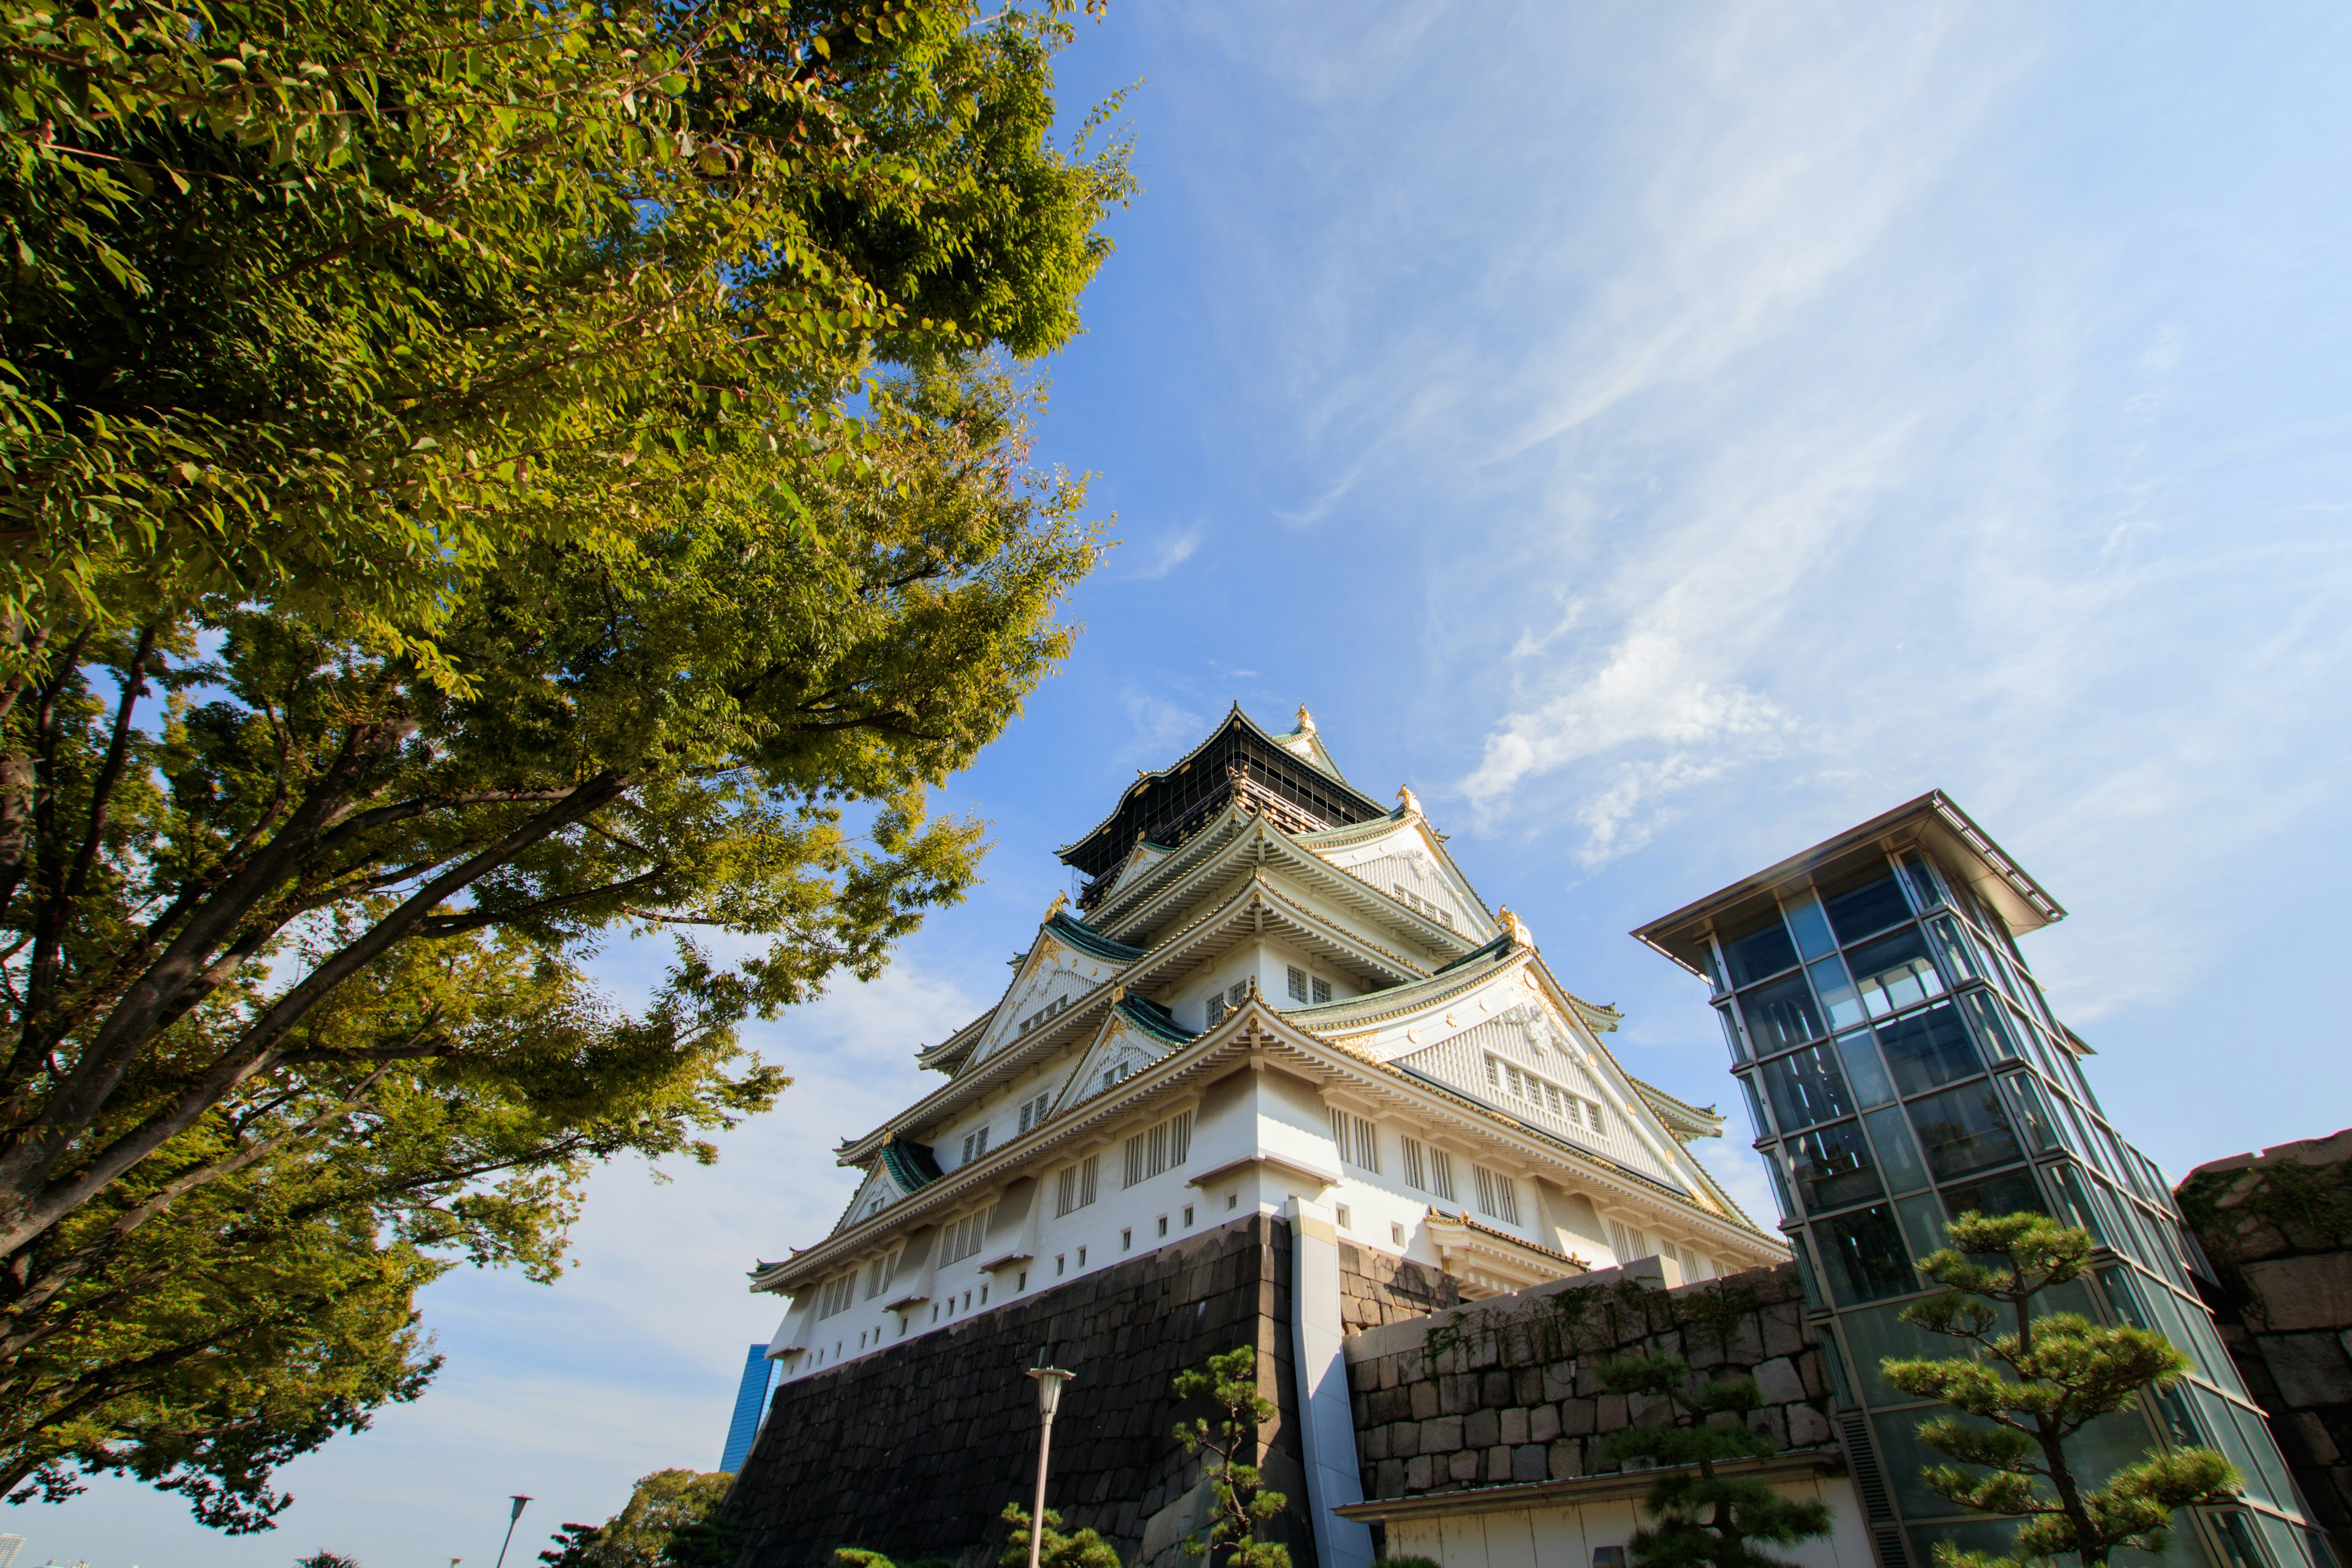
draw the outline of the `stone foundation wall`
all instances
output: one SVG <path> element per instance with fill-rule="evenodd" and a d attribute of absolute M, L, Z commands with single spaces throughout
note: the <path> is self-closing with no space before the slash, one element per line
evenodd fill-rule
<path fill-rule="evenodd" d="M 2325 1529 L 2340 1561 L 2352 1562 L 2352 1129 L 2328 1138 L 2293 1143 L 2200 1166 L 2179 1185 L 2179 1200 L 2219 1277 L 2219 1289 L 2209 1293 L 2223 1341 L 2250 1392 L 2263 1409 L 2315 1521 Z"/>
<path fill-rule="evenodd" d="M 1178 1420 L 1208 1411 L 1174 1401 L 1170 1384 L 1178 1372 L 1244 1343 L 1259 1349 L 1261 1390 L 1278 1409 L 1262 1434 L 1267 1483 L 1292 1500 L 1268 1535 L 1287 1544 L 1297 1568 L 1314 1568 L 1291 1362 L 1289 1229 L 1283 1220 L 1253 1216 L 782 1387 L 726 1508 L 750 1533 L 742 1568 L 829 1568 L 837 1545 L 879 1550 L 902 1563 L 924 1557 L 957 1558 L 961 1568 L 992 1565 L 1008 1531 L 997 1517 L 1008 1500 L 1029 1504 L 1039 1426 L 1029 1368 L 1042 1347 L 1077 1375 L 1066 1388 L 1056 1423 L 1047 1503 L 1073 1528 L 1091 1526 L 1114 1541 L 1129 1564 L 1183 1563 L 1179 1542 L 1201 1513 L 1200 1474 L 1170 1435 Z"/>
<path fill-rule="evenodd" d="M 1462 1300 L 1454 1280 L 1436 1268 L 1342 1243 L 1339 1248 L 1341 1280 L 1341 1331 L 1348 1335 L 1458 1306 Z"/>
<path fill-rule="evenodd" d="M 1633 1424 L 1657 1419 L 1665 1402 L 1607 1394 L 1600 1385 L 1596 1368 L 1612 1355 L 1637 1350 L 1685 1354 L 1699 1372 L 1754 1376 L 1766 1403 L 1750 1420 L 1784 1449 L 1835 1448 L 1822 1353 L 1808 1331 L 1793 1267 L 1762 1269 L 1667 1292 L 1668 1307 L 1625 1286 L 1661 1283 L 1654 1259 L 1587 1275 L 1358 1333 L 1346 1342 L 1364 1496 L 1374 1500 L 1508 1482 L 1569 1479 L 1618 1468 L 1594 1457 L 1595 1440 Z"/>

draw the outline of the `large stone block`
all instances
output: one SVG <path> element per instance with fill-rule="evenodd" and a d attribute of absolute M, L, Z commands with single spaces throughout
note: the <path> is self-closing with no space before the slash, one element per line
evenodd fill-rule
<path fill-rule="evenodd" d="M 1767 1405 L 1793 1403 L 1807 1397 L 1807 1391 L 1793 1362 L 1785 1355 L 1763 1362 L 1753 1368 L 1750 1374 L 1757 1383 L 1761 1398 Z"/>
<path fill-rule="evenodd" d="M 1561 1426 L 1559 1408 L 1553 1405 L 1547 1404 L 1534 1406 L 1528 1411 L 1528 1439 L 1538 1443 L 1548 1443 L 1561 1433 Z"/>
<path fill-rule="evenodd" d="M 2257 1335 L 2257 1341 L 2286 1405 L 2298 1409 L 2352 1401 L 2352 1357 L 2348 1357 L 2343 1335 L 2326 1332 Z"/>
<path fill-rule="evenodd" d="M 1523 1407 L 1509 1407 L 1499 1412 L 1499 1442 L 1515 1446 L 1528 1442 L 1529 1411 Z"/>
<path fill-rule="evenodd" d="M 1443 1416 L 1421 1422 L 1420 1426 L 1419 1452 L 1425 1455 L 1451 1454 L 1464 1447 L 1464 1419 L 1457 1416 Z"/>
<path fill-rule="evenodd" d="M 1465 1417 L 1462 1424 L 1463 1440 L 1466 1446 L 1482 1448 L 1496 1445 L 1500 1439 L 1499 1412 L 1492 1408 L 1479 1408 Z"/>
<path fill-rule="evenodd" d="M 2352 1328 L 2352 1253 L 2336 1252 L 2278 1258 L 2244 1265 L 2243 1274 L 2256 1299 L 2248 1314 L 2255 1330 L 2276 1332 Z"/>

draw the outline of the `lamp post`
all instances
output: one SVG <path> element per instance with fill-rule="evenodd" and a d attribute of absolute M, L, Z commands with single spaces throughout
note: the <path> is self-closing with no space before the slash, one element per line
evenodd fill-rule
<path fill-rule="evenodd" d="M 528 1502 L 533 1500 L 528 1495 L 510 1495 L 511 1507 L 509 1528 L 498 1560 L 498 1568 L 502 1568 L 504 1555 L 510 1542 L 514 1527 Z"/>
<path fill-rule="evenodd" d="M 1038 1405 L 1042 1421 L 1034 1501 L 1031 1518 L 1028 1568 L 1038 1568 L 1044 1526 L 1045 1489 L 1052 1428 L 1063 1385 L 1076 1374 L 1066 1370 L 1045 1365 L 1042 1352 L 1038 1367 L 1028 1370 L 1026 1374 L 1036 1380 Z"/>

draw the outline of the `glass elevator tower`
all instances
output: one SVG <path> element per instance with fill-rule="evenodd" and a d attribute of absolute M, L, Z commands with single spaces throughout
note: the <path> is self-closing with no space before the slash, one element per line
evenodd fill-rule
<path fill-rule="evenodd" d="M 2158 1331 L 2191 1358 L 2194 1373 L 2163 1398 L 2087 1428 L 2076 1440 L 2076 1468 L 2101 1478 L 2157 1447 L 2207 1446 L 2226 1454 L 2246 1478 L 2242 1504 L 2181 1518 L 2163 1562 L 2246 1568 L 2331 1563 L 2324 1542 L 2310 1526 L 2262 1414 L 2244 1391 L 2190 1277 L 2208 1268 L 2159 1170 L 2111 1126 L 2083 1069 L 2091 1049 L 2052 1014 L 2015 942 L 2065 912 L 1949 800 L 1934 792 L 1639 929 L 1634 935 L 1707 982 L 1830 1366 L 1849 1459 L 1883 1567 L 1927 1563 L 1936 1540 L 1999 1551 L 2011 1530 L 1961 1512 L 1917 1482 L 1919 1469 L 1941 1459 L 1915 1436 L 1918 1421 L 1934 1412 L 1876 1377 L 1882 1357 L 1957 1353 L 1958 1342 L 1900 1323 L 1902 1307 L 1927 1293 L 1913 1262 L 1940 1246 L 1948 1215 L 2037 1209 L 2089 1230 L 2100 1244 L 2094 1277 L 2043 1297 L 2054 1307 Z"/>

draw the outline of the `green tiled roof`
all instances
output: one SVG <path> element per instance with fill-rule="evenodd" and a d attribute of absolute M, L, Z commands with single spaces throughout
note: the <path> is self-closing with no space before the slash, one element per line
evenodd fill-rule
<path fill-rule="evenodd" d="M 1060 911 L 1046 921 L 1046 929 L 1072 945 L 1098 957 L 1122 963 L 1129 963 L 1142 956 L 1147 950 L 1115 941 L 1066 911 Z"/>
<path fill-rule="evenodd" d="M 1117 1010 L 1146 1032 L 1173 1044 L 1185 1044 L 1198 1037 L 1180 1026 L 1167 1009 L 1145 998 L 1129 995 L 1117 1004 Z"/>
<path fill-rule="evenodd" d="M 902 1192 L 909 1194 L 943 1175 L 930 1146 L 914 1142 L 902 1134 L 885 1145 L 879 1156 L 887 1171 Z"/>

